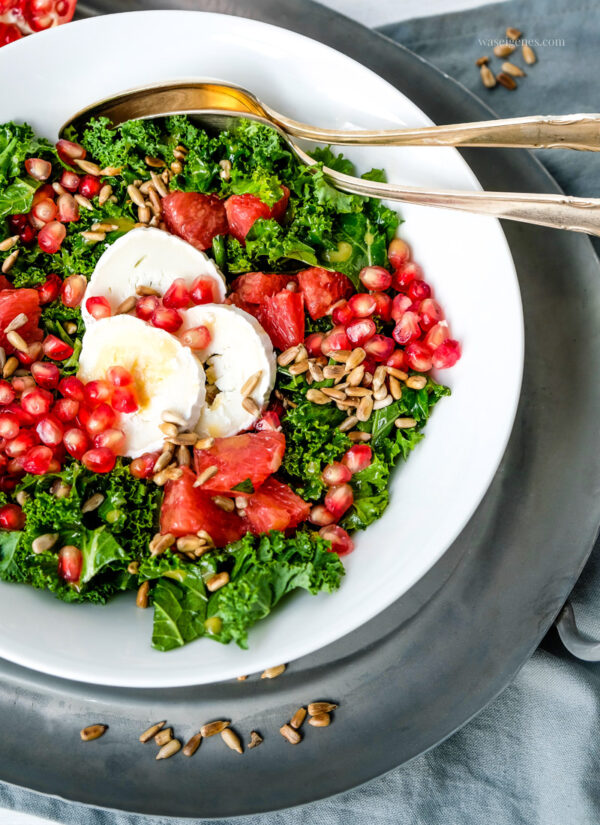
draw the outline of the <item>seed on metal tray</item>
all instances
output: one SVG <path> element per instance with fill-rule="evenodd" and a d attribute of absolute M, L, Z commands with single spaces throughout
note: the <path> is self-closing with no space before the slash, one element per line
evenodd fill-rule
<path fill-rule="evenodd" d="M 143 732 L 139 737 L 139 741 L 142 743 L 146 743 L 152 739 L 164 726 L 166 724 L 166 720 L 156 723 Z"/>
<path fill-rule="evenodd" d="M 514 44 L 502 43 L 495 46 L 493 50 L 495 56 L 501 58 L 506 57 L 513 53 L 516 47 Z"/>
<path fill-rule="evenodd" d="M 505 72 L 501 72 L 496 75 L 496 81 L 504 87 L 509 90 L 514 90 L 517 88 L 517 84 L 513 77 Z"/>
<path fill-rule="evenodd" d="M 320 727 L 324 727 L 329 726 L 331 719 L 329 713 L 321 713 L 310 717 L 308 722 L 311 726 Z"/>
<path fill-rule="evenodd" d="M 322 713 L 329 713 L 338 708 L 337 704 L 332 703 L 323 701 L 313 702 L 309 703 L 308 708 L 308 712 L 310 716 L 314 716 L 318 715 Z"/>
<path fill-rule="evenodd" d="M 287 669 L 285 664 L 280 665 L 276 666 L 265 669 L 261 675 L 260 679 L 272 679 L 277 677 L 281 675 Z"/>
<path fill-rule="evenodd" d="M 144 609 L 148 607 L 148 600 L 149 588 L 150 584 L 149 581 L 144 581 L 138 589 L 136 599 L 136 606 L 139 608 Z"/>
<path fill-rule="evenodd" d="M 518 66 L 514 64 L 509 61 L 505 61 L 502 65 L 502 71 L 516 77 L 521 77 L 526 76 L 522 69 Z"/>
<path fill-rule="evenodd" d="M 156 760 L 166 759 L 170 757 L 176 753 L 181 749 L 181 742 L 176 739 L 172 739 L 164 745 L 163 745 L 156 756 Z"/>
<path fill-rule="evenodd" d="M 260 413 L 260 409 L 254 400 L 250 396 L 242 399 L 242 408 L 255 417 L 257 415 Z"/>
<path fill-rule="evenodd" d="M 523 58 L 526 64 L 531 65 L 536 63 L 537 59 L 536 55 L 533 49 L 525 42 L 522 46 L 522 52 Z"/>
<path fill-rule="evenodd" d="M 423 389 L 427 385 L 427 380 L 424 376 L 420 375 L 414 375 L 406 378 L 406 386 L 412 389 L 419 390 Z"/>
<path fill-rule="evenodd" d="M 189 757 L 193 756 L 198 749 L 202 741 L 202 736 L 201 731 L 192 736 L 189 740 L 184 746 L 182 751 L 185 756 Z"/>
<path fill-rule="evenodd" d="M 288 724 L 284 724 L 280 729 L 280 734 L 291 744 L 296 745 L 301 741 L 302 737 L 300 733 Z"/>
<path fill-rule="evenodd" d="M 257 731 L 253 730 L 250 735 L 252 740 L 247 744 L 248 749 L 252 749 L 259 746 L 263 742 L 263 738 Z"/>
<path fill-rule="evenodd" d="M 59 537 L 59 533 L 47 533 L 39 536 L 32 541 L 32 549 L 34 554 L 40 554 L 47 551 L 55 545 Z"/>
<path fill-rule="evenodd" d="M 511 40 L 515 41 L 519 39 L 522 35 L 521 31 L 515 27 L 507 27 L 506 32 L 506 36 Z"/>
<path fill-rule="evenodd" d="M 80 732 L 80 736 L 83 741 L 91 741 L 95 740 L 99 738 L 105 733 L 109 726 L 102 724 L 95 724 L 83 728 Z"/>
<path fill-rule="evenodd" d="M 203 738 L 207 738 L 220 733 L 224 730 L 229 727 L 231 721 L 222 720 L 218 720 L 206 724 L 201 727 L 200 733 Z"/>
<path fill-rule="evenodd" d="M 482 56 L 476 60 L 476 66 L 480 67 L 481 66 L 486 64 L 489 62 L 489 58 L 486 56 Z"/>
<path fill-rule="evenodd" d="M 193 485 L 195 487 L 199 487 L 212 478 L 217 474 L 218 470 L 217 466 L 212 466 L 206 468 L 196 479 Z"/>
<path fill-rule="evenodd" d="M 244 753 L 243 752 L 243 748 L 239 736 L 229 727 L 228 727 L 221 731 L 221 736 L 223 740 L 229 748 L 235 751 L 240 754 Z"/>
<path fill-rule="evenodd" d="M 300 707 L 294 714 L 291 719 L 290 722 L 291 727 L 297 730 L 301 727 L 306 717 L 307 711 L 305 707 Z"/>
<path fill-rule="evenodd" d="M 227 584 L 229 583 L 230 577 L 228 572 L 224 571 L 213 576 L 206 582 L 206 587 L 209 592 L 215 592 Z"/>
<path fill-rule="evenodd" d="M 486 64 L 480 67 L 480 73 L 483 84 L 486 88 L 491 88 L 495 87 L 497 82 L 495 77 L 493 73 Z"/>
<path fill-rule="evenodd" d="M 173 729 L 170 727 L 164 728 L 157 733 L 154 737 L 155 744 L 160 747 L 161 747 L 173 739 Z"/>
<path fill-rule="evenodd" d="M 418 422 L 414 418 L 410 417 L 400 417 L 396 419 L 394 423 L 397 428 L 402 429 L 414 428 Z"/>

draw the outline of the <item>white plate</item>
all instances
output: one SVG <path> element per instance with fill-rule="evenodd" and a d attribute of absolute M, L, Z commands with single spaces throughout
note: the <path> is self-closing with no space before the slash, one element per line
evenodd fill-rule
<path fill-rule="evenodd" d="M 355 553 L 345 560 L 347 575 L 340 591 L 332 595 L 294 597 L 251 632 L 249 652 L 203 640 L 169 653 L 157 653 L 150 648 L 152 612 L 134 608 L 134 594 L 125 594 L 106 607 L 65 605 L 48 594 L 20 585 L 0 584 L 0 655 L 22 665 L 70 679 L 121 686 L 152 687 L 207 683 L 257 671 L 305 655 L 349 633 L 395 601 L 432 567 L 466 524 L 493 478 L 510 434 L 519 396 L 523 359 L 523 326 L 518 284 L 508 246 L 497 220 L 407 205 L 400 210 L 406 222 L 401 229 L 447 313 L 454 335 L 462 341 L 464 356 L 456 367 L 438 376 L 451 386 L 454 394 L 440 403 L 427 427 L 425 439 L 394 476 L 390 506 L 383 518 L 357 537 Z M 156 11 L 107 16 L 75 23 L 26 39 L 0 50 L 0 76 L 11 80 L 2 87 L 0 121 L 25 120 L 51 139 L 68 116 L 99 98 L 146 83 L 188 77 L 215 77 L 245 86 L 274 107 L 300 120 L 330 127 L 388 128 L 399 125 L 425 126 L 430 120 L 402 94 L 370 71 L 335 50 L 288 31 L 254 21 L 197 12 Z M 462 189 L 480 188 L 473 174 L 455 150 L 448 148 L 364 148 L 347 152 L 364 172 L 373 166 L 386 168 L 390 180 L 416 185 Z"/>

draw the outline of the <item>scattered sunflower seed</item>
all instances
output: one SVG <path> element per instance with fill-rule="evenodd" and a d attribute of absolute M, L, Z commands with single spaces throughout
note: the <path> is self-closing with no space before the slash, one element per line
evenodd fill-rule
<path fill-rule="evenodd" d="M 476 60 L 476 66 L 481 67 L 481 66 L 486 64 L 489 62 L 489 58 L 486 56 L 482 56 Z"/>
<path fill-rule="evenodd" d="M 11 332 L 16 331 L 28 323 L 28 316 L 24 313 L 17 314 L 5 328 L 3 333 L 7 334 Z"/>
<path fill-rule="evenodd" d="M 139 737 L 139 741 L 142 743 L 146 743 L 152 739 L 158 731 L 162 729 L 166 723 L 166 720 L 156 723 L 143 732 Z"/>
<path fill-rule="evenodd" d="M 55 545 L 59 537 L 59 533 L 47 533 L 37 537 L 32 543 L 32 549 L 34 554 L 40 554 L 47 551 Z"/>
<path fill-rule="evenodd" d="M 138 589 L 136 599 L 136 606 L 139 608 L 144 609 L 148 607 L 148 600 L 149 588 L 150 584 L 149 581 L 144 581 Z"/>
<path fill-rule="evenodd" d="M 514 64 L 509 61 L 505 61 L 502 65 L 502 71 L 506 73 L 515 77 L 521 77 L 526 76 L 522 69 L 518 66 Z"/>
<path fill-rule="evenodd" d="M 170 727 L 164 728 L 157 733 L 154 737 L 155 744 L 160 747 L 161 747 L 173 739 L 173 729 Z"/>
<path fill-rule="evenodd" d="M 220 733 L 224 730 L 229 727 L 231 721 L 218 720 L 213 722 L 203 725 L 200 731 L 200 733 L 203 738 L 207 738 Z"/>
<path fill-rule="evenodd" d="M 253 730 L 250 734 L 252 740 L 247 744 L 248 749 L 252 749 L 259 746 L 264 740 L 262 736 L 258 732 Z"/>
<path fill-rule="evenodd" d="M 81 508 L 81 512 L 84 514 L 96 510 L 102 504 L 105 499 L 104 495 L 100 493 L 95 493 L 89 498 L 85 501 Z"/>
<path fill-rule="evenodd" d="M 227 584 L 229 583 L 230 577 L 228 572 L 224 571 L 213 576 L 206 582 L 206 587 L 209 592 L 215 592 Z"/>
<path fill-rule="evenodd" d="M 287 669 L 285 664 L 280 665 L 276 666 L 265 669 L 261 675 L 260 679 L 272 679 L 277 677 L 281 675 Z"/>
<path fill-rule="evenodd" d="M 420 375 L 414 375 L 407 378 L 406 382 L 406 386 L 412 389 L 419 390 L 423 389 L 427 385 L 427 380 L 424 376 Z"/>
<path fill-rule="evenodd" d="M 165 161 L 159 158 L 151 156 L 145 156 L 145 163 L 149 166 L 153 168 L 158 168 L 162 169 L 165 165 Z"/>
<path fill-rule="evenodd" d="M 242 399 L 242 406 L 250 415 L 256 416 L 260 414 L 260 409 L 254 400 L 250 396 Z"/>
<path fill-rule="evenodd" d="M 339 430 L 343 432 L 347 432 L 347 431 L 352 429 L 358 422 L 358 418 L 354 415 L 349 415 L 339 426 Z"/>
<path fill-rule="evenodd" d="M 98 177 L 101 175 L 102 171 L 100 167 L 96 164 L 90 161 L 82 159 L 75 159 L 74 163 L 83 171 L 88 174 Z"/>
<path fill-rule="evenodd" d="M 518 29 L 514 27 L 507 27 L 506 31 L 506 35 L 509 39 L 515 41 L 522 37 L 522 32 Z"/>
<path fill-rule="evenodd" d="M 189 757 L 193 756 L 198 749 L 202 741 L 202 736 L 201 731 L 192 736 L 183 748 L 182 752 L 185 756 Z"/>
<path fill-rule="evenodd" d="M 400 417 L 396 419 L 394 423 L 397 428 L 402 429 L 414 428 L 418 422 L 414 418 L 408 417 Z"/>
<path fill-rule="evenodd" d="M 170 757 L 176 753 L 181 749 L 181 742 L 176 739 L 172 739 L 160 748 L 155 760 L 165 759 Z"/>
<path fill-rule="evenodd" d="M 227 746 L 241 755 L 243 752 L 243 748 L 239 736 L 229 727 L 222 730 L 220 735 Z"/>
<path fill-rule="evenodd" d="M 321 713 L 310 717 L 308 722 L 311 726 L 320 727 L 324 727 L 329 726 L 331 719 L 330 715 L 327 713 Z"/>
<path fill-rule="evenodd" d="M 310 716 L 315 716 L 324 713 L 329 713 L 338 708 L 337 704 L 332 703 L 323 701 L 309 703 L 308 708 L 308 712 Z"/>
<path fill-rule="evenodd" d="M 199 487 L 212 478 L 217 474 L 218 470 L 217 466 L 212 466 L 206 468 L 196 479 L 193 485 L 195 487 Z"/>
<path fill-rule="evenodd" d="M 92 242 L 100 242 L 105 240 L 106 236 L 104 232 L 94 231 L 84 231 L 79 234 L 87 241 L 91 243 Z"/>
<path fill-rule="evenodd" d="M 3 274 L 7 274 L 11 269 L 17 259 L 19 255 L 19 251 L 20 250 L 16 249 L 3 261 L 2 265 L 1 270 Z"/>
<path fill-rule="evenodd" d="M 78 193 L 74 195 L 75 201 L 83 208 L 89 211 L 93 211 L 94 208 L 92 202 L 86 197 Z"/>
<path fill-rule="evenodd" d="M 491 88 L 495 87 L 497 82 L 495 77 L 493 73 L 486 64 L 480 67 L 480 73 L 483 84 L 486 88 Z"/>
<path fill-rule="evenodd" d="M 302 738 L 300 733 L 288 724 L 284 724 L 280 729 L 280 734 L 291 744 L 295 745 L 299 743 Z"/>
<path fill-rule="evenodd" d="M 294 714 L 291 719 L 289 724 L 293 728 L 297 730 L 301 727 L 306 717 L 307 711 L 305 707 L 300 707 Z"/>
<path fill-rule="evenodd" d="M 503 43 L 496 45 L 493 49 L 494 55 L 500 58 L 506 57 L 513 53 L 516 47 L 514 44 Z"/>
<path fill-rule="evenodd" d="M 536 54 L 532 48 L 528 44 L 524 43 L 522 46 L 522 52 L 523 58 L 526 64 L 531 65 L 535 64 L 537 60 Z"/>
<path fill-rule="evenodd" d="M 115 315 L 126 314 L 130 312 L 135 308 L 136 302 L 136 297 L 132 295 L 123 300 L 118 306 L 115 311 Z"/>
<path fill-rule="evenodd" d="M 307 391 L 306 396 L 307 400 L 318 405 L 322 405 L 330 403 L 331 399 L 320 390 L 312 388 Z"/>
<path fill-rule="evenodd" d="M 95 724 L 83 728 L 80 732 L 80 736 L 83 741 L 92 741 L 97 739 L 104 735 L 109 726 L 102 724 Z"/>
<path fill-rule="evenodd" d="M 19 235 L 15 235 L 5 239 L 0 242 L 0 251 L 2 252 L 10 250 L 11 248 L 15 246 L 19 239 Z"/>

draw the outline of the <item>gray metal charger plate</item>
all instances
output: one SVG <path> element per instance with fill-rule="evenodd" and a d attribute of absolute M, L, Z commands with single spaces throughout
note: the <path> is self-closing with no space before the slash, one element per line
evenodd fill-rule
<path fill-rule="evenodd" d="M 508 223 L 505 228 L 519 275 L 525 310 L 526 358 L 522 398 L 510 442 L 496 477 L 474 517 L 440 562 L 407 595 L 362 628 L 329 647 L 292 664 L 284 677 L 170 690 L 131 690 L 104 688 L 63 681 L 0 662 L 0 713 L 3 721 L 0 745 L 0 779 L 42 792 L 98 806 L 150 814 L 196 818 L 241 815 L 301 804 L 348 789 L 387 771 L 440 742 L 478 712 L 503 689 L 534 650 L 559 611 L 590 553 L 600 520 L 597 412 L 600 407 L 600 383 L 588 378 L 600 372 L 600 269 L 591 245 L 584 236 Z M 308 0 L 190 0 L 172 5 L 235 14 L 288 27 L 332 46 L 364 63 L 399 88 L 438 123 L 485 119 L 490 112 L 464 89 L 407 50 Z M 155 748 L 140 746 L 136 737 L 150 723 L 166 717 L 181 739 L 193 733 L 203 721 L 226 716 L 246 738 L 251 728 L 261 731 L 266 743 L 241 757 L 208 740 L 192 760 L 177 758 L 154 765 Z M 546 192 L 559 192 L 557 185 L 529 153 L 479 149 L 463 153 L 485 188 Z M 308 728 L 303 746 L 291 748 L 277 731 L 301 703 L 324 698 L 340 701 L 335 723 L 326 731 Z M 80 15 L 165 7 L 168 3 L 97 0 L 80 8 Z M 110 732 L 92 746 L 79 743 L 78 729 L 97 720 L 109 724 Z"/>

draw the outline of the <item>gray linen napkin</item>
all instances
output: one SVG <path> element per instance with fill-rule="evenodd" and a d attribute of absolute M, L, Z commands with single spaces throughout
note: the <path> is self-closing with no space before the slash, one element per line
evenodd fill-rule
<path fill-rule="evenodd" d="M 373 782 L 332 799 L 285 812 L 239 820 L 257 825 L 476 825 L 597 825 L 600 821 L 600 666 L 577 662 L 551 640 L 536 653 L 502 695 L 469 724 L 437 748 Z M 422 55 L 483 98 L 501 116 L 541 113 L 552 114 L 599 110 L 596 79 L 600 73 L 600 3 L 563 0 L 538 0 L 534 2 L 506 2 L 472 11 L 385 26 L 382 32 Z M 516 93 L 500 87 L 489 92 L 481 86 L 474 60 L 492 51 L 485 40 L 502 37 L 506 26 L 517 26 L 531 39 L 563 42 L 555 45 L 534 45 L 540 61 L 528 70 Z M 70 825 L 139 825 L 146 823 L 176 823 L 172 820 L 152 819 L 86 808 L 0 784 L 0 807 L 27 811 Z M 589 154 L 559 151 L 538 153 L 568 194 L 600 195 L 600 158 Z M 586 631 L 600 634 L 600 548 L 596 549 L 575 591 L 573 601 Z M 222 821 L 222 825 L 234 825 L 234 820 Z"/>

